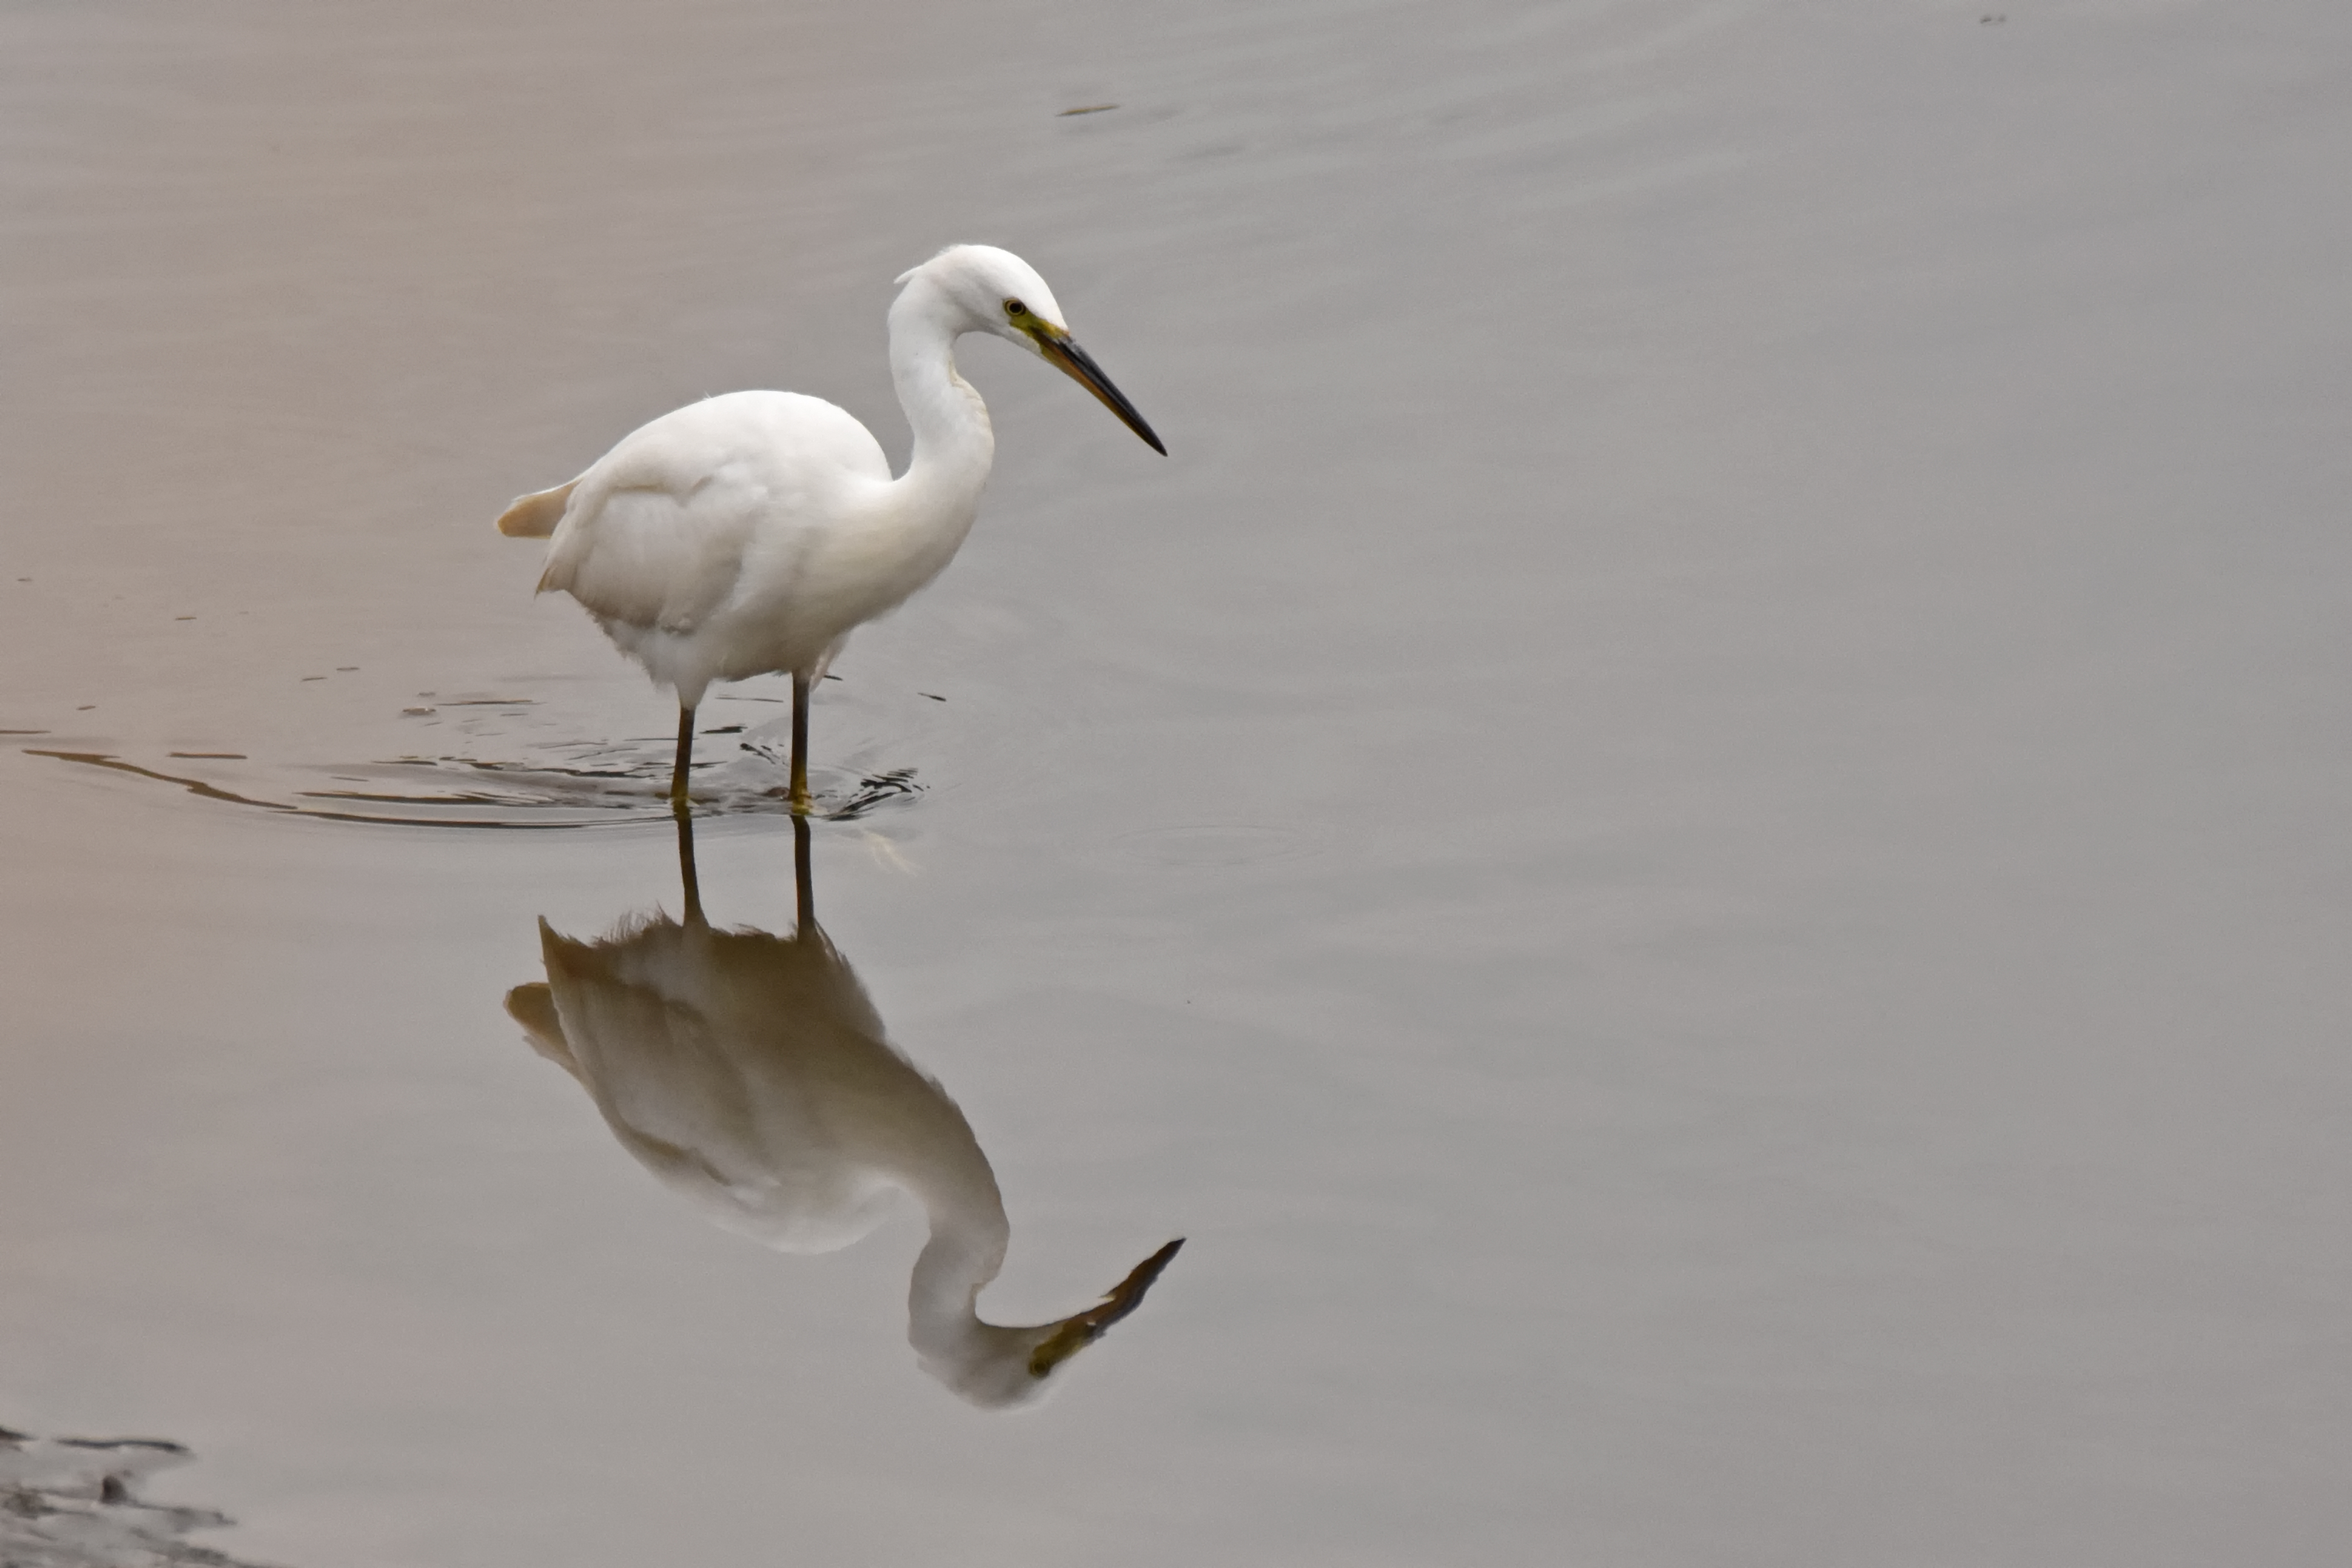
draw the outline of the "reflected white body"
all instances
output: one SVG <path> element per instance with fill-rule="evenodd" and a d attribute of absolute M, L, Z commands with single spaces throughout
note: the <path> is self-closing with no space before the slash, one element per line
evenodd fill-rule
<path fill-rule="evenodd" d="M 541 1053 L 567 1069 L 592 1096 L 615 1136 L 639 1163 L 719 1225 L 782 1251 L 816 1252 L 842 1247 L 886 1218 L 893 1191 L 907 1191 L 923 1206 L 930 1232 L 909 1279 L 908 1336 L 924 1368 L 973 1404 L 1007 1406 L 1034 1399 L 1055 1367 L 1137 1304 L 1173 1246 L 1097 1307 L 1055 1323 L 1007 1328 L 981 1320 L 976 1299 L 1003 1266 L 1010 1233 L 997 1183 L 966 1119 L 942 1089 L 893 1047 L 853 971 L 812 921 L 792 940 L 751 931 L 718 931 L 691 913 L 685 924 L 657 917 L 594 944 L 572 941 L 541 924 L 547 984 L 516 987 L 507 1004 Z"/>
<path fill-rule="evenodd" d="M 719 1226 L 782 1252 L 825 1253 L 856 1242 L 887 1218 L 893 1192 L 906 1190 L 961 1237 L 976 1258 L 999 1263 L 1009 1234 L 993 1173 L 961 1111 L 940 1086 L 893 1048 L 853 972 L 819 930 L 795 939 L 656 919 L 598 943 L 573 942 L 541 925 L 542 947 L 557 1030 L 531 1018 L 533 1044 L 580 1079 L 625 1147 L 646 1168 Z"/>

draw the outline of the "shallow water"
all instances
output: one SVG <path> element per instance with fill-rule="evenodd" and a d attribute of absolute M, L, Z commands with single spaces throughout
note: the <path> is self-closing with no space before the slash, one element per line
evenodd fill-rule
<path fill-rule="evenodd" d="M 176 1438 L 203 1460 L 153 1485 L 235 1515 L 222 1549 L 282 1563 L 968 1562 L 2332 1563 L 2352 1525 L 2352 1263 L 2347 647 L 2351 23 L 2320 4 L 1584 4 L 1005 6 L 16 6 L 0 24 L 0 1423 Z M 658 788 L 672 713 L 488 520 L 656 413 L 712 390 L 779 384 L 835 397 L 903 450 L 880 353 L 889 279 L 956 237 L 1021 250 L 1171 447 L 1160 459 L 1073 388 L 985 342 L 963 353 L 997 420 L 1000 464 L 974 540 L 934 589 L 855 640 L 816 709 L 819 785 L 871 809 L 815 829 L 816 900 L 895 1046 L 953 1097 L 1002 1186 L 1011 1253 L 982 1310 L 1010 1323 L 1068 1314 L 1171 1236 L 1189 1239 L 1147 1300 L 1028 1414 L 973 1410 L 919 1371 L 906 1335 L 914 1211 L 841 1252 L 782 1257 L 709 1225 L 651 1179 L 502 1005 L 545 973 L 538 925 L 587 938 L 683 905 Z M 709 708 L 700 896 L 719 925 L 791 929 L 793 838 L 769 792 L 781 680 Z"/>

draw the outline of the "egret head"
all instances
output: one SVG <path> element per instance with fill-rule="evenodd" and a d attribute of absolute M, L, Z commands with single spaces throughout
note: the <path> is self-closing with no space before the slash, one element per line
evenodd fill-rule
<path fill-rule="evenodd" d="M 1047 361 L 1078 382 L 1150 446 L 1164 455 L 1166 448 L 1141 416 L 1071 336 L 1061 310 L 1042 277 L 1020 257 L 996 247 L 955 244 L 898 279 L 898 284 L 924 286 L 948 309 L 951 332 L 984 331 L 1011 342 Z"/>
<path fill-rule="evenodd" d="M 1068 1318 L 1046 1324 L 1019 1327 L 992 1325 L 978 1319 L 968 1300 L 954 1312 L 926 1312 L 919 1300 L 910 1301 L 909 1335 L 923 1367 L 967 1402 L 984 1408 L 1014 1408 L 1033 1404 L 1048 1392 L 1056 1371 L 1140 1306 L 1147 1292 L 1183 1244 L 1178 1237 L 1147 1258 L 1096 1305 Z"/>

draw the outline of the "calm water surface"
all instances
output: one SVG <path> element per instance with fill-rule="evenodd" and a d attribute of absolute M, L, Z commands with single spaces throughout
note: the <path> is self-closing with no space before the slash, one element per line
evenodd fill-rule
<path fill-rule="evenodd" d="M 2351 20 L 2326 3 L 1712 3 L 1001 5 L 15 5 L 0 21 L 0 1423 L 37 1432 L 154 1433 L 199 1456 L 151 1489 L 235 1514 L 222 1549 L 286 1564 L 732 1563 L 2331 1564 L 2352 1532 L 2352 738 L 2342 679 L 2351 648 Z M 1065 382 L 985 342 L 963 356 L 996 416 L 1001 459 L 979 531 L 938 586 L 853 643 L 815 715 L 820 786 L 872 809 L 815 826 L 811 880 L 877 1023 L 985 1152 L 1011 1239 L 985 1317 L 1039 1324 L 1079 1310 L 1169 1237 L 1189 1238 L 1146 1301 L 1020 1415 L 960 1401 L 908 1343 L 917 1206 L 843 1251 L 788 1257 L 705 1223 L 507 1011 L 510 992 L 551 982 L 539 923 L 582 941 L 683 912 L 674 838 L 656 805 L 672 711 L 488 521 L 651 416 L 710 391 L 779 384 L 835 397 L 904 450 L 880 351 L 891 277 L 962 237 L 1021 250 L 1171 447 L 1161 460 Z M 782 681 L 751 681 L 708 708 L 699 894 L 714 926 L 793 931 L 793 835 L 770 799 Z"/>

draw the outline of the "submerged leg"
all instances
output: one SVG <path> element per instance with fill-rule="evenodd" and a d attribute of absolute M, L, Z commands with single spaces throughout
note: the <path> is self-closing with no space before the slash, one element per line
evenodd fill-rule
<path fill-rule="evenodd" d="M 801 939 L 809 936 L 815 928 L 811 858 L 811 834 L 806 816 L 796 815 L 793 820 L 795 858 L 796 932 Z"/>
<path fill-rule="evenodd" d="M 811 682 L 805 675 L 795 673 L 793 677 L 793 701 L 790 791 L 791 810 L 797 816 L 806 816 L 811 808 L 812 799 L 807 782 L 806 761 L 808 746 L 808 713 Z"/>
<path fill-rule="evenodd" d="M 682 806 L 688 802 L 688 778 L 692 752 L 696 709 L 681 705 L 677 749 L 670 795 L 673 806 Z"/>
<path fill-rule="evenodd" d="M 698 927 L 707 923 L 700 903 L 690 809 L 683 800 L 674 802 L 673 809 L 677 829 L 679 860 L 685 907 L 683 919 L 688 925 Z"/>

